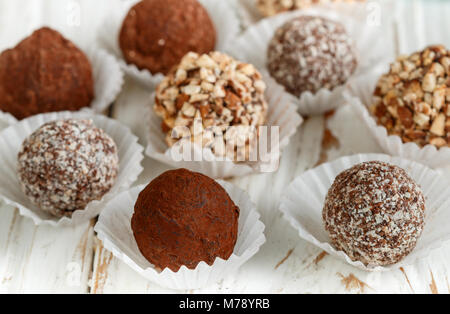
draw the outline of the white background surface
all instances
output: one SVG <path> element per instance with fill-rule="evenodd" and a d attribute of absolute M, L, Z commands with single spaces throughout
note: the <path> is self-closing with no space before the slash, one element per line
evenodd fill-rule
<path fill-rule="evenodd" d="M 434 252 L 427 258 L 409 267 L 385 273 L 365 273 L 325 254 L 320 250 L 300 239 L 294 229 L 282 218 L 277 209 L 280 195 L 294 177 L 322 162 L 353 153 L 380 152 L 379 148 L 365 128 L 347 107 L 342 107 L 334 115 L 309 117 L 291 141 L 290 146 L 283 154 L 279 171 L 271 174 L 262 174 L 229 180 L 247 190 L 263 216 L 266 227 L 267 242 L 258 254 L 242 267 L 238 273 L 215 285 L 201 290 L 182 292 L 245 293 L 414 293 L 450 293 L 450 245 Z M 148 293 L 175 292 L 160 287 L 144 279 L 103 249 L 93 231 L 95 220 L 73 228 L 54 228 L 47 226 L 34 226 L 31 220 L 20 216 L 16 209 L 0 205 L 0 292 L 89 293 Z M 13 46 L 39 26 L 47 25 L 57 29 L 82 47 L 95 46 L 96 30 L 114 6 L 122 5 L 126 1 L 112 0 L 0 0 L 0 51 Z M 442 43 L 450 48 L 450 38 L 448 17 L 450 13 L 450 1 L 432 1 L 396 0 L 396 21 L 387 26 L 386 49 L 394 48 L 386 53 L 408 53 L 433 43 Z M 150 93 L 128 80 L 112 111 L 113 116 L 131 127 L 133 131 L 143 139 L 142 107 Z M 147 182 L 169 168 L 147 158 L 144 163 L 145 171 L 136 184 Z M 234 0 L 224 0 L 236 4 Z M 251 0 L 235 0 L 247 2 Z"/>

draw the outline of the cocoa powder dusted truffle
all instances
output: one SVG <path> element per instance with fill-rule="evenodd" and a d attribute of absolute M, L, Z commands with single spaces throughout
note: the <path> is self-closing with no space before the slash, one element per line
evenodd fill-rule
<path fill-rule="evenodd" d="M 382 162 L 372 161 L 356 165 L 338 175 L 327 194 L 323 211 L 323 218 L 327 232 L 336 248 L 343 251 L 353 260 L 372 266 L 393 264 L 399 262 L 414 249 L 424 227 L 425 199 L 420 187 L 409 176 L 402 168 Z"/>
<path fill-rule="evenodd" d="M 193 270 L 202 260 L 211 266 L 217 257 L 227 260 L 231 256 L 237 239 L 239 210 L 227 193 L 219 184 L 207 176 L 184 169 L 179 169 L 165 172 L 155 179 L 141 192 L 137 200 L 131 222 L 131 226 L 138 246 L 144 257 L 157 268 L 161 270 L 168 268 L 176 272 L 182 265 Z"/>
<path fill-rule="evenodd" d="M 404 143 L 413 142 L 422 147 L 429 144 L 439 147 L 450 147 L 450 52 L 444 46 L 432 46 L 408 56 L 401 56 L 390 66 L 390 70 L 380 78 L 374 92 L 375 100 L 371 110 L 376 119 L 378 124 L 385 127 L 389 135 L 398 135 Z"/>
<path fill-rule="evenodd" d="M 264 124 L 266 120 L 268 107 L 264 94 L 266 87 L 261 75 L 253 65 L 240 62 L 223 53 L 217 52 L 212 52 L 208 54 L 199 55 L 195 53 L 189 53 L 182 59 L 180 64 L 171 71 L 157 88 L 154 109 L 157 115 L 163 119 L 162 128 L 166 135 L 166 141 L 170 147 L 183 138 L 187 138 L 204 147 L 210 148 L 216 156 L 226 156 L 233 160 L 243 161 L 248 160 L 253 141 L 258 138 L 258 127 Z"/>
<path fill-rule="evenodd" d="M 323 88 L 331 90 L 344 84 L 354 72 L 357 66 L 357 60 L 355 48 L 343 25 L 325 18 L 310 16 L 301 16 L 293 19 L 278 28 L 268 47 L 267 56 L 267 66 L 272 77 L 280 84 L 284 86 L 289 93 L 298 96 L 307 91 L 314 93 Z"/>
<path fill-rule="evenodd" d="M 34 204 L 44 211 L 58 217 L 66 216 L 70 218 L 75 210 L 83 210 L 89 202 L 100 199 L 108 192 L 115 182 L 118 174 L 118 157 L 116 144 L 103 130 L 96 128 L 91 120 L 81 120 L 69 119 L 46 123 L 29 136 L 23 143 L 18 156 L 18 175 L 23 191 Z"/>
<path fill-rule="evenodd" d="M 94 97 L 94 84 L 91 64 L 83 52 L 57 32 L 49 28 L 45 27 L 38 30 L 18 44 L 15 48 L 4 51 L 0 56 L 0 110 L 10 113 L 19 119 L 42 113 L 67 110 L 74 111 L 89 106 Z"/>
<path fill-rule="evenodd" d="M 153 73 L 168 73 L 171 68 L 177 64 L 185 54 L 191 51 L 199 53 L 208 53 L 214 49 L 216 40 L 216 34 L 214 25 L 204 7 L 196 0 L 143 0 L 131 8 L 123 23 L 119 38 L 119 44 L 125 59 L 128 63 L 136 65 L 140 69 L 146 69 Z"/>
<path fill-rule="evenodd" d="M 313 5 L 321 4 L 336 3 L 344 2 L 348 3 L 353 2 L 362 2 L 366 0 L 257 0 L 256 5 L 262 15 L 267 16 L 271 16 L 282 12 L 296 10 L 301 9 L 305 9 Z"/>

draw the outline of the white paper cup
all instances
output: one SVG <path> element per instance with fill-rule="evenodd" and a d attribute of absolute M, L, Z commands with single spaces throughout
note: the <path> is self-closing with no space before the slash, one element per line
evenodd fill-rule
<path fill-rule="evenodd" d="M 109 53 L 105 50 L 96 48 L 87 53 L 87 54 L 92 66 L 94 81 L 94 88 L 95 96 L 90 106 L 96 113 L 103 113 L 115 100 L 121 91 L 124 81 L 123 74 L 119 62 Z"/>
<path fill-rule="evenodd" d="M 389 135 L 385 127 L 377 124 L 375 119 L 368 109 L 374 104 L 375 100 L 373 94 L 377 83 L 382 74 L 387 72 L 390 67 L 386 64 L 377 67 L 365 74 L 358 77 L 358 79 L 351 83 L 349 90 L 344 93 L 345 102 L 351 105 L 353 109 L 361 120 L 365 123 L 371 133 L 379 144 L 383 151 L 391 155 L 397 156 L 416 161 L 434 168 L 438 168 L 450 166 L 450 147 L 445 147 L 438 148 L 431 144 L 421 147 L 414 142 L 404 143 L 399 135 Z"/>
<path fill-rule="evenodd" d="M 90 109 L 97 113 L 103 113 L 114 102 L 121 90 L 124 82 L 122 70 L 117 60 L 113 56 L 103 49 L 94 48 L 87 51 L 86 55 L 91 63 L 94 82 L 94 98 L 89 107 L 84 108 L 80 111 L 86 111 L 86 109 Z M 11 115 L 0 111 L 0 122 L 6 117 L 11 121 L 18 121 Z"/>
<path fill-rule="evenodd" d="M 177 145 L 173 145 L 170 149 L 165 141 L 165 135 L 161 129 L 161 118 L 157 116 L 153 109 L 154 95 L 151 95 L 150 104 L 147 108 L 147 115 L 148 133 L 146 153 L 149 157 L 177 168 L 186 168 L 196 172 L 202 173 L 213 178 L 227 178 L 247 175 L 251 173 L 266 172 L 272 172 L 277 170 L 279 161 L 276 157 L 289 143 L 290 137 L 295 134 L 298 127 L 303 123 L 303 119 L 297 112 L 292 95 L 286 93 L 284 89 L 265 73 L 262 73 L 267 87 L 265 95 L 269 106 L 266 126 L 270 127 L 275 126 L 279 126 L 279 145 L 268 145 L 268 155 L 267 162 L 259 161 L 244 163 L 236 163 L 230 160 L 215 156 L 210 148 L 202 148 L 196 145 L 192 145 L 192 151 L 190 155 L 194 156 L 193 161 L 179 160 L 173 157 L 181 154 Z"/>
<path fill-rule="evenodd" d="M 160 73 L 152 73 L 147 70 L 139 70 L 135 65 L 127 63 L 124 59 L 118 42 L 119 36 L 123 21 L 131 7 L 136 4 L 138 0 L 126 1 L 122 6 L 117 8 L 103 23 L 98 36 L 101 45 L 117 58 L 124 72 L 145 87 L 153 89 L 160 83 L 164 76 Z M 220 0 L 198 0 L 205 7 L 215 26 L 216 32 L 216 46 L 215 50 L 224 51 L 225 49 L 237 35 L 240 29 L 240 22 L 234 9 L 228 1 Z"/>
<path fill-rule="evenodd" d="M 55 226 L 65 226 L 79 224 L 97 216 L 107 203 L 111 199 L 118 193 L 130 187 L 137 179 L 142 170 L 141 162 L 143 158 L 143 147 L 137 143 L 138 139 L 133 135 L 129 129 L 118 122 L 103 116 L 85 112 L 59 112 L 39 115 L 25 119 L 0 132 L 0 165 L 0 199 L 7 204 L 15 207 L 19 210 L 21 215 L 31 218 L 36 225 L 45 224 Z M 71 218 L 65 217 L 60 218 L 51 216 L 34 205 L 22 191 L 17 173 L 17 156 L 24 140 L 37 129 L 45 123 L 61 119 L 89 119 L 93 120 L 95 126 L 105 131 L 117 144 L 119 159 L 119 172 L 115 183 L 111 189 L 101 200 L 90 202 L 84 210 L 78 210 L 74 212 Z"/>
<path fill-rule="evenodd" d="M 223 279 L 234 272 L 243 264 L 256 254 L 265 241 L 264 231 L 265 226 L 259 219 L 259 215 L 246 192 L 225 181 L 218 181 L 224 188 L 235 203 L 240 209 L 238 228 L 238 238 L 233 253 L 227 261 L 217 257 L 212 266 L 201 261 L 193 271 L 183 265 L 177 273 L 167 268 L 159 273 L 149 261 L 140 253 L 131 228 L 131 219 L 134 212 L 134 206 L 139 193 L 145 188 L 144 184 L 119 194 L 112 200 L 108 204 L 101 214 L 94 230 L 106 249 L 145 278 L 163 287 L 180 290 L 206 287 Z"/>
<path fill-rule="evenodd" d="M 413 264 L 418 260 L 429 255 L 432 250 L 439 248 L 450 239 L 450 231 L 448 227 L 450 223 L 450 187 L 444 176 L 422 164 L 402 158 L 379 154 L 366 154 L 340 158 L 335 161 L 325 164 L 306 172 L 297 178 L 289 185 L 281 199 L 280 208 L 284 216 L 299 233 L 300 237 L 322 249 L 328 253 L 360 269 L 368 271 L 386 271 Z M 425 227 L 421 236 L 418 241 L 415 249 L 400 262 L 390 266 L 367 267 L 359 261 L 353 261 L 342 251 L 336 251 L 324 227 L 322 212 L 326 195 L 337 175 L 343 171 L 359 163 L 374 160 L 386 162 L 403 168 L 421 187 L 426 199 Z"/>
<path fill-rule="evenodd" d="M 17 122 L 17 118 L 16 120 L 11 114 L 7 113 L 0 111 L 0 130 L 1 130 Z"/>
<path fill-rule="evenodd" d="M 292 96 L 301 115 L 310 115 L 321 114 L 336 108 L 343 103 L 343 99 L 342 95 L 348 84 L 359 75 L 370 69 L 375 65 L 389 58 L 389 53 L 386 53 L 384 36 L 381 26 L 372 26 L 367 22 L 368 14 L 363 5 L 353 5 L 351 6 L 343 6 L 317 7 L 279 14 L 273 17 L 264 19 L 258 23 L 250 27 L 229 46 L 227 50 L 230 54 L 240 60 L 254 64 L 258 68 L 268 71 L 266 62 L 267 56 L 267 49 L 270 41 L 278 28 L 290 20 L 295 17 L 306 15 L 315 16 L 321 16 L 340 23 L 344 25 L 349 35 L 353 40 L 356 47 L 358 58 L 358 65 L 355 71 L 346 84 L 337 87 L 332 90 L 325 89 L 321 89 L 314 94 L 309 91 L 302 93 L 300 97 Z M 346 9 L 337 9 L 342 7 Z"/>

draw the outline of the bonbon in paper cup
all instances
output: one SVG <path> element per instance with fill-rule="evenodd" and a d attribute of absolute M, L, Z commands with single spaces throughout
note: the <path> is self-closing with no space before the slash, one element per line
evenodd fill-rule
<path fill-rule="evenodd" d="M 45 224 L 56 226 L 64 226 L 82 223 L 98 215 L 108 201 L 118 193 L 130 187 L 142 171 L 143 149 L 137 142 L 137 137 L 133 135 L 129 129 L 118 122 L 101 115 L 97 115 L 87 112 L 60 112 L 39 115 L 22 120 L 0 132 L 0 164 L 0 199 L 19 210 L 21 215 L 31 218 L 36 225 Z M 65 217 L 60 218 L 51 216 L 34 205 L 22 191 L 17 173 L 17 156 L 24 139 L 45 123 L 61 119 L 71 119 L 91 119 L 95 126 L 105 131 L 117 144 L 119 159 L 119 172 L 115 183 L 109 192 L 105 194 L 101 200 L 90 202 L 84 210 L 74 211 L 71 218 Z"/>
<path fill-rule="evenodd" d="M 366 154 L 346 157 L 322 165 L 306 172 L 295 179 L 287 188 L 281 200 L 280 209 L 285 217 L 298 232 L 301 238 L 315 245 L 330 254 L 360 269 L 368 271 L 386 271 L 413 264 L 418 260 L 429 255 L 430 251 L 441 247 L 446 241 L 450 240 L 450 231 L 448 227 L 450 223 L 450 186 L 446 178 L 436 171 L 422 164 L 402 158 L 379 154 Z M 363 162 L 376 160 L 386 162 L 403 168 L 421 187 L 426 199 L 425 227 L 414 250 L 401 261 L 393 265 L 385 266 L 369 267 L 358 261 L 353 261 L 342 251 L 336 251 L 324 227 L 322 212 L 326 195 L 337 175 L 343 171 Z"/>
<path fill-rule="evenodd" d="M 215 156 L 210 148 L 202 148 L 197 145 L 191 145 L 189 155 L 193 157 L 189 160 L 174 157 L 183 155 L 183 148 L 176 145 L 169 148 L 165 140 L 165 135 L 161 129 L 161 120 L 156 114 L 153 109 L 154 95 L 151 96 L 150 104 L 147 108 L 147 115 L 146 122 L 148 125 L 148 133 L 146 153 L 149 157 L 178 168 L 185 168 L 208 175 L 213 178 L 228 178 L 238 176 L 243 176 L 251 173 L 264 172 L 272 172 L 277 170 L 281 152 L 289 143 L 290 138 L 296 131 L 303 121 L 302 117 L 297 112 L 296 107 L 293 103 L 293 98 L 290 94 L 286 93 L 282 87 L 274 82 L 275 81 L 263 72 L 263 79 L 267 86 L 265 96 L 268 103 L 267 128 L 278 127 L 279 138 L 273 142 L 268 139 L 272 134 L 265 136 L 260 136 L 259 148 L 267 144 L 267 149 L 266 158 L 261 158 L 252 162 L 242 162 L 236 163 L 229 159 Z"/>
<path fill-rule="evenodd" d="M 133 214 L 135 203 L 139 194 L 146 186 L 142 185 L 121 193 L 111 200 L 102 212 L 96 225 L 95 230 L 104 247 L 142 276 L 161 286 L 173 289 L 194 289 L 206 287 L 219 281 L 232 274 L 243 264 L 256 254 L 265 241 L 264 230 L 265 226 L 259 219 L 259 215 L 246 192 L 225 181 L 218 181 L 228 193 L 231 198 L 240 209 L 238 228 L 238 238 L 233 253 L 227 261 L 217 257 L 212 267 L 204 262 L 200 262 L 195 269 L 191 270 L 183 266 L 176 273 L 167 268 L 160 272 L 140 253 L 131 228 L 131 218 Z"/>

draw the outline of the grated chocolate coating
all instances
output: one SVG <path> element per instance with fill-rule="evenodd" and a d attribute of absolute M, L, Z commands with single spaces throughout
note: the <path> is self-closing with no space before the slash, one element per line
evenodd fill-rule
<path fill-rule="evenodd" d="M 59 217 L 65 216 L 70 217 L 75 210 L 83 210 L 89 202 L 100 199 L 110 190 L 117 178 L 119 163 L 116 144 L 104 131 L 94 126 L 92 120 L 79 120 L 69 119 L 51 122 L 43 125 L 25 140 L 18 155 L 18 174 L 21 185 L 23 191 L 36 206 L 53 215 Z"/>
<path fill-rule="evenodd" d="M 152 73 L 168 73 L 171 68 L 177 64 L 187 52 L 208 53 L 214 49 L 216 41 L 216 34 L 215 27 L 206 10 L 197 0 L 143 0 L 131 8 L 123 23 L 119 37 L 119 44 L 125 59 L 129 64 L 134 64 L 140 69 L 147 69 Z"/>
<path fill-rule="evenodd" d="M 343 172 L 337 176 L 327 195 L 323 212 L 323 218 L 327 232 L 336 248 L 345 252 L 351 259 L 371 266 L 396 264 L 413 250 L 424 228 L 425 198 L 420 188 L 402 168 L 378 161 L 372 161 L 359 164 Z"/>
<path fill-rule="evenodd" d="M 300 16 L 289 21 L 278 29 L 269 44 L 267 55 L 267 66 L 272 77 L 280 84 L 284 86 L 289 93 L 298 96 L 307 91 L 314 93 L 323 88 L 331 90 L 345 83 L 355 70 L 357 66 L 357 60 L 355 48 L 343 25 L 325 18 L 310 16 Z"/>
<path fill-rule="evenodd" d="M 27 117 L 42 113 L 61 111 L 67 110 L 72 111 L 77 111 L 90 105 L 94 97 L 94 81 L 91 64 L 85 54 L 71 42 L 63 37 L 60 33 L 44 26 L 19 43 L 15 48 L 6 50 L 0 54 L 0 110 L 10 113 L 18 119 L 23 119 Z"/>
<path fill-rule="evenodd" d="M 227 260 L 233 252 L 237 240 L 238 228 L 239 209 L 221 185 L 207 176 L 184 169 L 178 169 L 165 172 L 151 182 L 139 195 L 131 222 L 132 229 L 138 246 L 144 257 L 151 263 L 161 270 L 168 268 L 176 272 L 183 265 L 190 269 L 194 269 L 202 260 L 211 266 L 217 257 Z"/>

